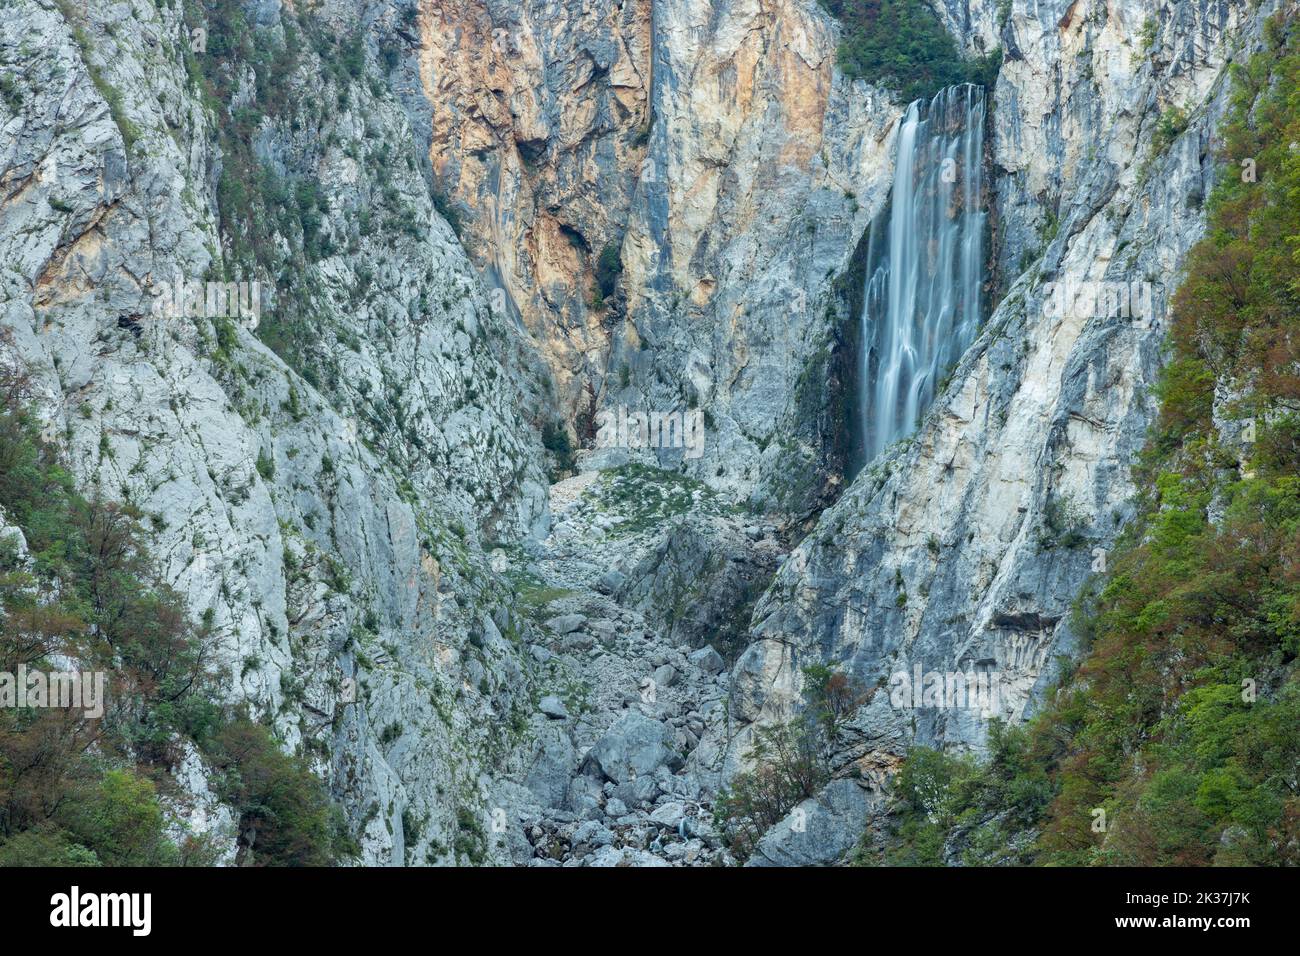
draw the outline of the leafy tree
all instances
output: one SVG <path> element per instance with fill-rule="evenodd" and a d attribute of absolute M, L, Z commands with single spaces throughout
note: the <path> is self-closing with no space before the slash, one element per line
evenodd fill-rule
<path fill-rule="evenodd" d="M 955 42 L 930 7 L 920 0 L 822 0 L 823 5 L 843 23 L 843 35 L 838 52 L 838 62 L 844 73 L 895 90 L 905 102 L 931 97 L 943 88 L 966 82 L 991 85 L 1001 64 L 1001 52 L 968 61 L 961 56 Z"/>
<path fill-rule="evenodd" d="M 607 299 L 614 294 L 617 282 L 623 268 L 620 248 L 617 243 L 610 243 L 603 248 L 597 260 L 595 273 L 601 298 Z"/>
<path fill-rule="evenodd" d="M 220 772 L 219 793 L 239 813 L 239 862 L 243 865 L 316 866 L 333 863 L 339 855 L 349 851 L 345 834 L 324 789 L 303 758 L 286 754 L 264 726 L 242 717 L 226 724 L 215 734 L 207 749 L 214 766 Z"/>
<path fill-rule="evenodd" d="M 157 866 L 176 862 L 177 850 L 164 833 L 164 814 L 159 804 L 154 783 L 125 769 L 114 769 L 106 773 L 96 786 L 73 794 L 68 806 L 60 811 L 58 818 L 79 844 L 90 850 L 104 866 Z"/>
<path fill-rule="evenodd" d="M 743 857 L 750 855 L 765 832 L 784 818 L 799 802 L 816 794 L 831 778 L 825 755 L 823 730 L 816 721 L 801 715 L 789 721 L 757 728 L 746 756 L 752 768 L 738 774 L 714 801 L 714 812 L 730 847 Z"/>

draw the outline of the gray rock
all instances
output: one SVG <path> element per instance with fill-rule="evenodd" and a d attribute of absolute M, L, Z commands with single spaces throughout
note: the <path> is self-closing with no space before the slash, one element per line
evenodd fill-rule
<path fill-rule="evenodd" d="M 691 664 L 706 674 L 712 675 L 721 672 L 725 666 L 724 658 L 711 646 L 706 646 L 689 654 L 688 659 Z"/>
<path fill-rule="evenodd" d="M 568 718 L 568 713 L 563 701 L 558 696 L 552 695 L 547 695 L 542 698 L 539 704 L 539 710 L 549 718 L 557 720 L 564 720 Z"/>
<path fill-rule="evenodd" d="M 682 803 L 675 801 L 671 801 L 662 804 L 654 809 L 650 814 L 650 820 L 662 827 L 669 829 L 677 829 L 685 816 L 685 809 Z"/>
<path fill-rule="evenodd" d="M 655 669 L 651 677 L 659 688 L 671 687 L 676 683 L 678 674 L 675 668 L 670 664 L 665 663 Z"/>
<path fill-rule="evenodd" d="M 707 846 L 715 849 L 721 846 L 721 837 L 713 825 L 710 819 L 701 815 L 688 816 L 682 821 L 681 830 L 688 839 L 693 838 L 699 839 Z"/>
<path fill-rule="evenodd" d="M 815 797 L 803 801 L 783 820 L 765 834 L 746 865 L 753 866 L 825 866 L 838 862 L 858 843 L 866 828 L 872 803 L 866 791 L 854 780 L 840 779 L 831 782 Z"/>
<path fill-rule="evenodd" d="M 563 648 L 568 652 L 578 652 L 591 650 L 594 644 L 594 639 L 590 634 L 579 632 L 575 632 L 567 635 L 563 641 Z"/>
<path fill-rule="evenodd" d="M 587 755 L 585 765 L 596 769 L 607 779 L 619 783 L 653 774 L 657 768 L 666 766 L 674 770 L 681 766 L 681 757 L 672 746 L 674 733 L 671 728 L 636 711 L 629 711 L 613 725 Z"/>
<path fill-rule="evenodd" d="M 577 763 L 577 753 L 566 731 L 562 726 L 552 725 L 542 728 L 534 742 L 532 754 L 523 779 L 524 786 L 535 795 L 539 804 L 545 807 L 558 809 L 564 805 L 569 787 L 569 782 Z"/>
<path fill-rule="evenodd" d="M 546 622 L 548 627 L 555 633 L 562 636 L 578 630 L 586 623 L 586 616 L 574 613 L 553 617 Z"/>
<path fill-rule="evenodd" d="M 652 777 L 642 776 L 619 785 L 616 792 L 616 797 L 626 805 L 630 807 L 640 807 L 649 805 L 659 793 L 659 785 Z"/>
<path fill-rule="evenodd" d="M 604 594 L 611 595 L 615 594 L 623 584 L 626 579 L 626 575 L 615 569 L 611 569 L 603 574 L 600 578 L 596 586 L 597 590 Z"/>
<path fill-rule="evenodd" d="M 589 820 L 579 825 L 574 834 L 573 839 L 574 844 L 585 844 L 595 847 L 609 846 L 613 842 L 615 834 L 597 820 Z"/>
<path fill-rule="evenodd" d="M 644 850 L 629 848 L 618 849 L 611 847 L 603 847 L 589 858 L 585 865 L 593 867 L 666 867 L 671 866 L 668 862 Z"/>
<path fill-rule="evenodd" d="M 489 800 L 493 810 L 500 809 L 503 813 L 505 828 L 503 833 L 494 833 L 494 837 L 505 842 L 512 861 L 517 864 L 525 862 L 532 857 L 532 847 L 525 832 L 536 827 L 535 823 L 526 821 L 535 820 L 537 816 L 533 793 L 525 787 L 506 781 L 498 781 L 493 785 Z M 403 834 L 408 840 L 410 834 Z"/>
<path fill-rule="evenodd" d="M 580 819 L 594 819 L 600 816 L 600 784 L 587 775 L 580 775 L 569 781 L 566 799 L 567 808 Z"/>

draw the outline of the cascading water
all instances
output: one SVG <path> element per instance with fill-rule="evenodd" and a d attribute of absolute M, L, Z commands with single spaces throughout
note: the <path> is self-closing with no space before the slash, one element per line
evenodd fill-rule
<path fill-rule="evenodd" d="M 909 106 L 898 135 L 895 177 L 889 209 L 872 224 L 868 252 L 868 276 L 864 296 L 861 406 L 865 459 L 869 463 L 894 441 L 910 433 L 935 396 L 940 381 L 975 338 L 981 319 L 981 288 L 984 268 L 983 149 L 985 94 L 981 86 L 963 85 L 944 89 L 927 104 L 919 100 Z"/>

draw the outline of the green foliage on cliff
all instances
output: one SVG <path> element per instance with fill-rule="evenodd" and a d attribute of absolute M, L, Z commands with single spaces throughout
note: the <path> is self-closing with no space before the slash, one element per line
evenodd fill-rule
<path fill-rule="evenodd" d="M 765 832 L 783 820 L 799 803 L 814 796 L 831 780 L 830 748 L 842 721 L 869 698 L 871 694 L 845 673 L 818 663 L 803 669 L 804 709 L 788 721 L 757 727 L 745 756 L 749 768 L 736 775 L 716 798 L 713 815 L 728 846 L 743 859 L 753 854 Z"/>
<path fill-rule="evenodd" d="M 1042 715 L 1013 736 L 1020 766 L 994 763 L 967 775 L 948 758 L 919 751 L 908 763 L 902 783 L 919 774 L 950 782 L 947 809 L 936 818 L 902 787 L 896 857 L 903 863 L 931 859 L 937 844 L 965 845 L 970 862 L 1003 862 L 957 830 L 960 822 L 980 821 L 1032 840 L 1020 859 L 1042 863 L 1106 865 L 1300 864 L 1300 389 L 1300 154 L 1290 146 L 1300 138 L 1300 27 L 1276 19 L 1267 26 L 1265 50 L 1235 72 L 1233 110 L 1223 130 L 1223 174 L 1210 202 L 1208 233 L 1190 255 L 1185 280 L 1172 302 L 1172 356 L 1159 384 L 1160 413 L 1136 472 L 1139 513 L 1104 575 L 1081 595 L 1074 624 L 1088 648 L 1080 667 L 1059 687 Z M 1046 787 L 1018 820 L 1008 819 L 1004 788 L 1039 790 Z"/>
<path fill-rule="evenodd" d="M 275 288 L 275 307 L 262 316 L 255 334 L 314 386 L 335 381 L 339 370 L 322 351 L 321 313 L 329 311 L 313 266 L 342 252 L 356 254 L 372 236 L 422 238 L 426 228 L 399 187 L 400 162 L 414 170 L 414 156 L 386 138 L 373 120 L 363 119 L 364 130 L 347 137 L 336 121 L 352 113 L 366 114 L 375 98 L 389 95 L 381 82 L 366 79 L 366 44 L 360 31 L 341 34 L 309 3 L 283 9 L 278 26 L 257 23 L 240 0 L 185 0 L 183 9 L 187 31 L 206 30 L 206 43 L 185 51 L 186 70 L 214 119 L 221 162 L 216 194 L 221 240 L 220 261 L 212 263 L 213 278 L 264 281 Z M 365 200 L 345 199 L 323 186 L 317 170 L 330 150 L 341 150 L 365 171 Z M 435 190 L 431 196 L 434 207 L 457 233 L 462 229 L 458 210 L 446 195 Z M 294 149 L 275 150 L 268 145 L 277 137 L 294 140 Z M 318 131 L 314 138 L 300 135 L 306 130 Z M 337 226 L 346 213 L 348 229 Z"/>
<path fill-rule="evenodd" d="M 223 795 L 239 816 L 242 862 L 266 864 L 327 863 L 347 848 L 322 785 L 298 758 L 283 754 L 268 729 L 229 712 L 217 703 L 219 673 L 212 624 L 193 624 L 179 595 L 168 586 L 148 552 L 148 533 L 135 506 L 79 495 L 53 444 L 41 437 L 24 378 L 0 373 L 0 518 L 20 532 L 28 553 L 23 554 L 16 534 L 0 536 L 0 675 L 67 672 L 71 660 L 78 671 L 103 673 L 103 714 L 86 716 L 86 708 L 18 706 L 14 682 L 0 703 L 0 866 L 43 865 L 93 866 L 202 864 L 213 861 L 212 845 L 199 839 L 174 839 L 165 797 L 176 787 L 170 775 L 187 744 L 195 744 L 221 773 Z"/>
<path fill-rule="evenodd" d="M 611 242 L 602 249 L 595 266 L 595 274 L 601 298 L 606 299 L 610 298 L 616 290 L 618 280 L 623 270 L 620 246 L 616 243 Z"/>
<path fill-rule="evenodd" d="M 967 82 L 989 86 L 996 77 L 1002 59 L 999 51 L 970 61 L 962 57 L 953 39 L 930 8 L 920 0 L 822 0 L 823 6 L 843 23 L 843 35 L 838 53 L 838 62 L 844 74 L 896 90 L 904 102 L 931 97 L 945 87 Z"/>

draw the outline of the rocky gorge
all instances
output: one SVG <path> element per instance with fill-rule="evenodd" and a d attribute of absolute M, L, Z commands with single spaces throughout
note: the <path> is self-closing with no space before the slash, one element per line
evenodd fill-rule
<path fill-rule="evenodd" d="M 130 505 L 160 576 L 213 643 L 213 706 L 247 716 L 318 779 L 348 838 L 338 862 L 380 865 L 664 866 L 839 865 L 893 839 L 894 779 L 916 747 L 988 760 L 991 722 L 1027 723 L 1086 649 L 1070 611 L 1138 514 L 1135 468 L 1157 415 L 1172 301 L 1222 170 L 1217 142 L 1233 104 L 1232 74 L 1265 46 L 1268 23 L 1295 19 L 1291 0 L 938 0 L 920 5 L 964 63 L 995 57 L 984 85 L 956 85 L 964 105 L 942 148 L 967 150 L 951 168 L 913 142 L 919 114 L 949 102 L 938 88 L 912 106 L 888 79 L 846 72 L 847 4 L 767 0 L 0 0 L 0 365 L 23 381 L 42 447 L 64 464 L 80 496 Z M 914 247 L 917 264 L 958 242 L 934 316 L 965 308 L 964 334 L 934 326 L 926 398 L 875 448 L 864 424 L 881 369 L 871 283 L 911 182 L 962 185 L 919 211 L 940 225 Z M 249 864 L 270 850 L 202 733 L 176 730 L 172 755 L 147 767 L 170 842 L 200 841 L 214 864 Z M 996 673 L 997 707 L 897 706 L 893 675 Z M 39 572 L 30 523 L 0 509 L 5 568 Z M 1053 307 L 1058 289 L 1124 289 L 1125 309 Z M 893 253 L 893 311 L 911 322 L 898 252 Z M 798 785 L 764 776 L 765 760 L 794 764 Z M 942 226 L 969 214 L 958 240 Z"/>

